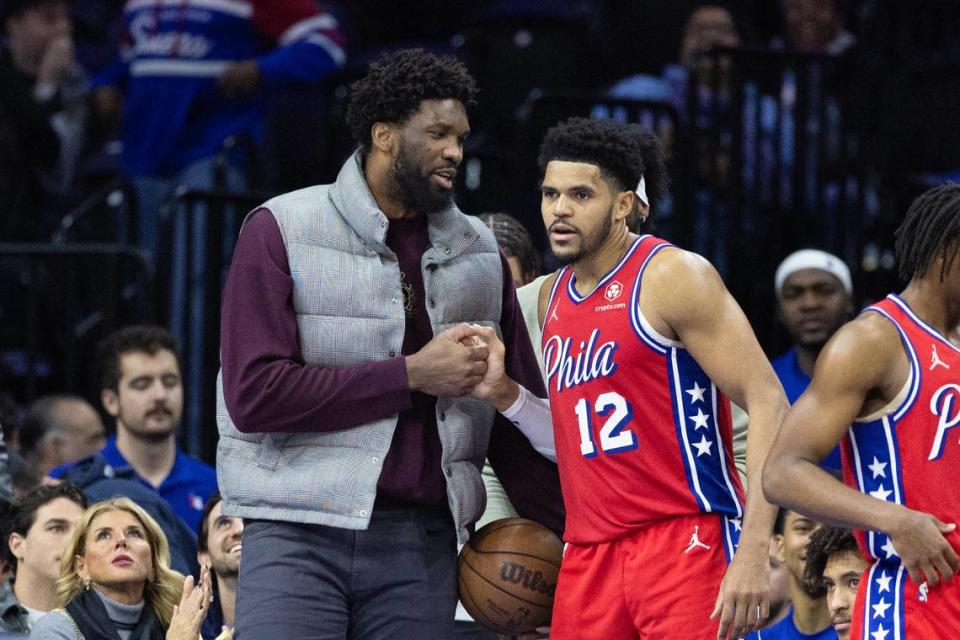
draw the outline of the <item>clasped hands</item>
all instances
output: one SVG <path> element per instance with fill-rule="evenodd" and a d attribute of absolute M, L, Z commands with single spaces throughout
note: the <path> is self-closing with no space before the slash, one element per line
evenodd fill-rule
<path fill-rule="evenodd" d="M 498 408 L 512 396 L 516 398 L 515 384 L 506 375 L 504 361 L 505 348 L 493 328 L 461 323 L 438 334 L 419 351 L 406 358 L 409 388 L 431 395 L 463 396 L 470 395 L 490 402 Z"/>

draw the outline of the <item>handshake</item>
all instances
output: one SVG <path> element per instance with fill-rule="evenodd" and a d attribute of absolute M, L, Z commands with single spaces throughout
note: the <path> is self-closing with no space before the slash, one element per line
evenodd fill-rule
<path fill-rule="evenodd" d="M 492 328 L 469 324 L 460 324 L 437 335 L 418 352 L 407 357 L 406 362 L 409 385 L 411 389 L 430 395 L 464 396 L 470 395 L 489 402 L 499 410 L 507 409 L 516 399 L 520 389 L 506 374 L 504 361 L 505 347 Z"/>

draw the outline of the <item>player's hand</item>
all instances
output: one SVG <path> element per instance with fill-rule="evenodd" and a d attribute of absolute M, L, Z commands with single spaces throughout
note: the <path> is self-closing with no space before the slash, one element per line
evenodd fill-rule
<path fill-rule="evenodd" d="M 949 581 L 960 569 L 960 562 L 956 553 L 944 535 L 956 530 L 956 524 L 946 524 L 932 515 L 904 508 L 894 523 L 887 531 L 895 551 L 900 557 L 911 578 L 918 585 L 926 581 L 930 588 L 936 587 L 941 581 Z"/>
<path fill-rule="evenodd" d="M 179 604 L 174 607 L 173 615 L 165 637 L 166 640 L 193 640 L 198 637 L 202 625 L 212 601 L 212 591 L 209 567 L 204 564 L 201 568 L 200 582 L 195 585 L 193 576 L 187 576 L 183 585 L 182 595 Z"/>
<path fill-rule="evenodd" d="M 713 612 L 709 619 L 720 619 L 718 638 L 735 640 L 761 627 L 769 617 L 769 546 L 751 550 L 743 545 L 738 549 L 723 579 Z"/>
<path fill-rule="evenodd" d="M 459 324 L 437 335 L 418 352 L 406 358 L 409 389 L 436 396 L 462 396 L 470 393 L 483 379 L 487 369 L 488 347 L 480 341 L 475 341 L 471 338 L 477 335 L 476 329 L 469 324 Z"/>
<path fill-rule="evenodd" d="M 260 68 L 256 60 L 245 60 L 231 63 L 219 76 L 218 81 L 221 90 L 227 97 L 234 98 L 242 97 L 253 93 L 259 85 L 261 73 Z"/>
<path fill-rule="evenodd" d="M 505 366 L 505 347 L 493 328 L 471 325 L 477 333 L 475 339 L 486 345 L 489 351 L 487 362 L 487 370 L 483 379 L 474 389 L 471 394 L 475 397 L 487 401 L 500 411 L 508 409 L 517 399 L 519 392 L 518 386 L 507 376 Z"/>

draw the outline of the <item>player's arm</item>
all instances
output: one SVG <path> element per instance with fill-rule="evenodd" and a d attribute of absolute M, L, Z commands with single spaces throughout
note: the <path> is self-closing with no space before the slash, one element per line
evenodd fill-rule
<path fill-rule="evenodd" d="M 958 569 L 957 558 L 942 534 L 952 529 L 928 514 L 923 514 L 851 489 L 817 465 L 840 440 L 856 417 L 861 414 L 868 398 L 877 398 L 881 406 L 891 400 L 907 379 L 906 358 L 897 332 L 889 322 L 876 314 L 867 314 L 841 328 L 820 353 L 811 385 L 790 410 L 766 463 L 763 478 L 764 490 L 769 499 L 820 521 L 843 527 L 883 531 L 889 535 L 894 546 L 914 580 L 921 583 L 921 572 L 932 587 L 938 583 L 937 572 L 946 580 Z"/>
<path fill-rule="evenodd" d="M 483 380 L 472 391 L 473 396 L 488 402 L 516 426 L 527 438 L 535 450 L 552 461 L 556 462 L 556 453 L 550 409 L 548 400 L 537 396 L 525 387 L 519 384 L 508 375 L 505 368 L 505 346 L 492 328 L 472 325 L 480 340 L 486 343 L 488 350 L 487 369 Z"/>
<path fill-rule="evenodd" d="M 711 264 L 697 254 L 675 249 L 665 249 L 649 263 L 640 298 L 641 310 L 654 327 L 664 335 L 678 339 L 722 391 L 750 415 L 750 424 L 747 437 L 747 467 L 748 489 L 739 547 L 722 585 L 714 614 L 721 617 L 721 636 L 739 637 L 758 626 L 768 615 L 769 539 L 777 509 L 765 500 L 760 488 L 763 464 L 788 407 L 782 387 L 758 343 L 747 319 Z"/>

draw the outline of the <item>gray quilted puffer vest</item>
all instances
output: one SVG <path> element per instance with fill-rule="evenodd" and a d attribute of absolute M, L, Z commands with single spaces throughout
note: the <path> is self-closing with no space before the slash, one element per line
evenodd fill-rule
<path fill-rule="evenodd" d="M 395 255 L 385 244 L 388 219 L 378 208 L 362 176 L 359 153 L 348 159 L 334 184 L 311 187 L 276 197 L 265 204 L 277 220 L 285 245 L 293 283 L 293 297 L 303 358 L 308 365 L 337 368 L 400 355 L 405 323 L 399 266 Z M 365 529 L 369 522 L 380 472 L 397 423 L 396 414 L 355 428 L 329 433 L 243 433 L 235 428 L 226 409 L 219 375 L 217 389 L 217 419 L 220 437 L 217 454 L 217 472 L 226 514 L 248 518 L 315 523 L 351 529 Z M 421 260 L 427 310 L 435 334 L 462 321 L 495 327 L 498 333 L 502 302 L 502 267 L 496 243 L 486 227 L 452 207 L 429 218 L 430 247 Z M 480 474 L 495 412 L 485 403 L 469 398 L 439 397 L 436 409 L 449 506 L 462 543 L 466 538 L 466 526 L 479 518 L 486 503 Z"/>

